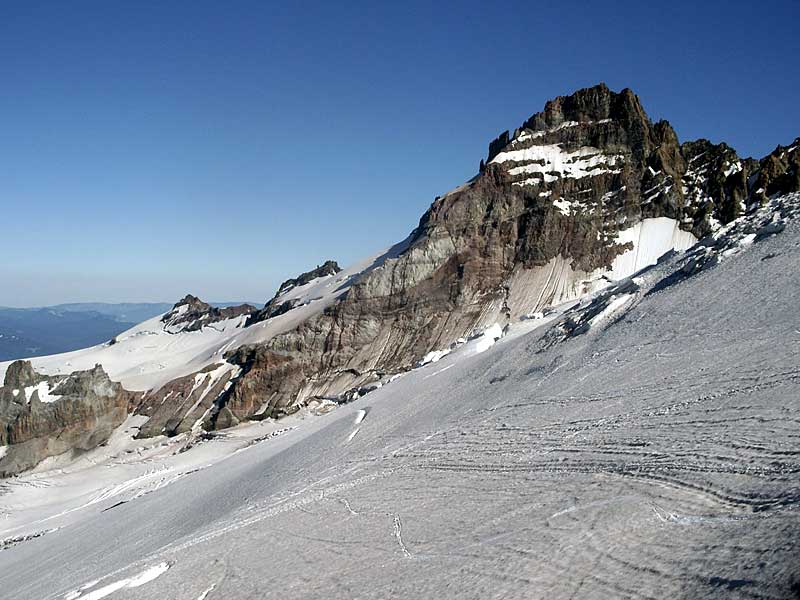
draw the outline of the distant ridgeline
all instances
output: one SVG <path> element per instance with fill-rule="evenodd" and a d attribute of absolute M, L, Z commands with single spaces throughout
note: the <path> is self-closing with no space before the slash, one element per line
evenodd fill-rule
<path fill-rule="evenodd" d="M 66 352 L 107 342 L 120 333 L 141 322 L 168 311 L 173 305 L 165 303 L 72 303 L 36 308 L 14 308 L 0 307 L 0 361 Z M 235 303 L 219 303 L 215 306 L 224 307 Z"/>

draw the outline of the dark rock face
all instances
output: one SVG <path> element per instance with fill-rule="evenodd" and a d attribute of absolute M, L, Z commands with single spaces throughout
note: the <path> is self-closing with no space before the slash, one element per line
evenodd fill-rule
<path fill-rule="evenodd" d="M 778 146 L 773 152 L 759 161 L 752 159 L 739 159 L 735 151 L 724 143 L 714 144 L 706 140 L 684 143 L 680 149 L 686 159 L 687 167 L 682 179 L 685 220 L 692 220 L 692 230 L 699 238 L 708 233 L 708 223 L 717 222 L 727 224 L 746 213 L 766 204 L 770 199 L 800 190 L 800 137 L 788 147 Z"/>
<path fill-rule="evenodd" d="M 740 160 L 735 151 L 724 143 L 713 144 L 707 140 L 702 139 L 681 145 L 681 152 L 685 158 L 687 167 L 681 179 L 684 198 L 684 208 L 687 223 L 691 218 L 692 230 L 701 238 L 708 230 L 707 224 L 716 221 L 725 224 L 740 216 L 746 211 L 748 199 L 748 174 L 753 168 L 753 161 Z"/>
<path fill-rule="evenodd" d="M 793 192 L 800 190 L 800 142 L 800 138 L 796 138 L 789 147 L 778 146 L 774 151 L 758 162 L 758 169 L 752 174 L 750 186 L 752 200 L 761 204 L 765 203 L 767 199 Z"/>
<path fill-rule="evenodd" d="M 257 310 L 254 306 L 247 304 L 223 308 L 213 307 L 194 296 L 189 294 L 174 305 L 173 309 L 162 317 L 166 330 L 175 333 L 182 331 L 198 331 L 205 327 L 217 322 L 253 313 Z"/>
<path fill-rule="evenodd" d="M 74 372 L 68 376 L 46 376 L 35 373 L 28 361 L 17 361 L 9 367 L 5 383 L 0 389 L 0 445 L 9 445 L 7 453 L 0 461 L 0 476 L 9 476 L 33 467 L 45 458 L 71 451 L 89 450 L 106 441 L 114 429 L 125 420 L 134 395 L 124 390 L 120 384 L 111 381 L 100 365 L 91 370 Z M 46 398 L 40 398 L 40 394 L 46 394 Z"/>
<path fill-rule="evenodd" d="M 214 404 L 215 400 L 229 388 L 231 378 L 237 375 L 238 370 L 225 363 L 216 363 L 205 368 L 198 372 L 171 381 L 160 388 L 146 393 L 136 403 L 135 414 L 151 417 L 142 427 L 137 437 L 143 438 L 161 435 L 173 436 L 190 431 L 195 425 L 201 421 Z"/>
<path fill-rule="evenodd" d="M 509 144 L 510 140 L 509 130 L 502 133 L 489 144 L 488 160 L 485 163 L 482 159 L 480 171 L 482 173 L 485 169 L 486 163 L 491 161 L 504 148 Z"/>

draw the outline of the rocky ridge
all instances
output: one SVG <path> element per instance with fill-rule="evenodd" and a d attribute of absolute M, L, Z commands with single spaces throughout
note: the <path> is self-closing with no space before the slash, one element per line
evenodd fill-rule
<path fill-rule="evenodd" d="M 775 198 L 799 190 L 797 140 L 760 160 L 739 158 L 731 147 L 702 140 L 681 144 L 668 121 L 651 122 L 633 91 L 613 92 L 603 84 L 552 100 L 512 133 L 504 132 L 494 140 L 476 178 L 435 200 L 402 248 L 363 271 L 331 305 L 268 339 L 227 348 L 207 367 L 137 396 L 131 409 L 150 418 L 139 435 L 177 434 L 228 427 L 247 419 L 260 419 L 289 413 L 311 398 L 347 399 L 415 365 L 423 356 L 498 323 L 500 327 L 548 307 L 602 290 L 590 312 L 563 324 L 564 335 L 581 334 L 624 293 L 609 283 L 626 277 L 673 248 L 711 248 L 707 241 L 743 220 L 752 225 Z M 200 331 L 222 320 L 247 316 L 243 326 L 255 328 L 290 315 L 315 298 L 298 299 L 293 292 L 314 281 L 338 275 L 340 266 L 331 260 L 285 283 L 260 311 L 248 305 L 219 310 L 189 295 L 163 317 L 164 329 L 174 333 Z M 701 257 L 694 249 L 692 270 L 713 266 L 714 256 Z M 758 226 L 779 228 L 779 221 Z"/>
<path fill-rule="evenodd" d="M 657 264 L 615 283 L 566 312 L 541 339 L 539 351 L 545 350 L 569 338 L 588 333 L 596 326 L 608 327 L 640 302 L 643 297 L 661 292 L 701 273 L 706 272 L 752 246 L 783 232 L 789 222 L 800 219 L 800 192 L 793 192 L 772 199 L 743 218 L 735 220 L 702 239 L 692 248 L 681 255 L 671 252 L 664 255 Z M 761 261 L 776 258 L 771 254 L 765 254 Z"/>
<path fill-rule="evenodd" d="M 328 260 L 321 265 L 294 278 L 288 279 L 281 284 L 272 299 L 261 309 L 251 314 L 247 322 L 247 326 L 285 313 L 299 306 L 303 302 L 297 298 L 283 299 L 288 293 L 297 288 L 304 286 L 317 279 L 336 275 L 343 270 L 336 261 Z"/>
<path fill-rule="evenodd" d="M 251 314 L 257 310 L 255 306 L 247 304 L 221 308 L 213 306 L 188 293 L 184 298 L 175 304 L 172 309 L 163 316 L 161 320 L 165 325 L 165 330 L 174 333 L 186 331 L 197 331 L 221 321 Z"/>

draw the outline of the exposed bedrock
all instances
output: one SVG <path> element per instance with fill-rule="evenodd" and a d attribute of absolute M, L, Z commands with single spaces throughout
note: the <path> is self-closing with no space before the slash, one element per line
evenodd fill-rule
<path fill-rule="evenodd" d="M 111 381 L 101 366 L 85 371 L 78 371 L 66 376 L 47 376 L 36 373 L 28 361 L 17 361 L 9 367 L 4 384 L 0 389 L 0 446 L 8 445 L 5 455 L 0 458 L 0 476 L 9 476 L 33 467 L 45 458 L 65 453 L 89 450 L 106 441 L 114 429 L 125 420 L 134 395 L 124 390 L 120 384 Z"/>
<path fill-rule="evenodd" d="M 218 322 L 253 313 L 257 310 L 253 305 L 245 304 L 221 308 L 213 306 L 188 293 L 186 296 L 174 305 L 172 310 L 165 314 L 162 318 L 166 330 L 175 333 L 187 331 L 197 331 Z"/>
<path fill-rule="evenodd" d="M 216 399 L 229 389 L 231 378 L 236 376 L 241 370 L 226 362 L 211 364 L 196 373 L 172 380 L 160 388 L 137 396 L 136 414 L 151 417 L 141 428 L 137 437 L 149 437 L 162 434 L 172 436 L 187 432 L 200 426 L 212 408 Z"/>
<path fill-rule="evenodd" d="M 239 419 L 278 412 L 312 395 L 335 395 L 374 378 L 376 373 L 404 370 L 430 350 L 443 347 L 477 327 L 514 318 L 547 305 L 574 298 L 590 290 L 619 255 L 632 248 L 632 243 L 618 241 L 619 234 L 646 219 L 671 218 L 698 239 L 766 200 L 754 185 L 784 192 L 798 189 L 795 149 L 780 149 L 762 161 L 740 160 L 731 148 L 702 140 L 681 146 L 672 127 L 665 121 L 651 123 L 633 91 L 612 92 L 603 84 L 552 100 L 511 135 L 506 132 L 493 142 L 481 173 L 465 185 L 437 199 L 422 218 L 407 250 L 361 277 L 343 299 L 319 315 L 262 345 L 262 350 L 285 360 L 241 361 L 241 352 L 228 358 L 242 366 L 242 374 L 233 384 L 231 393 L 218 402 Z"/>

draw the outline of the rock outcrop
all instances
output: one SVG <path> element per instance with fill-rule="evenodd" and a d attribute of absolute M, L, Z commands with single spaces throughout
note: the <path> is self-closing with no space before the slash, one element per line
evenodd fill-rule
<path fill-rule="evenodd" d="M 701 238 L 707 232 L 710 224 L 728 223 L 746 212 L 749 195 L 747 174 L 755 168 L 755 161 L 747 160 L 741 161 L 735 151 L 724 143 L 714 144 L 704 139 L 685 143 L 681 147 L 681 152 L 686 161 L 686 168 L 681 180 L 681 189 L 684 199 L 685 223 L 691 221 L 693 231 Z"/>
<path fill-rule="evenodd" d="M 251 314 L 258 309 L 254 306 L 247 304 L 221 308 L 213 306 L 188 293 L 186 296 L 174 305 L 172 310 L 165 314 L 162 318 L 166 330 L 173 333 L 185 331 L 198 331 L 205 327 L 221 321 Z"/>
<path fill-rule="evenodd" d="M 302 273 L 298 277 L 288 279 L 281 284 L 274 297 L 278 297 L 286 293 L 293 288 L 305 285 L 318 278 L 335 275 L 342 270 L 336 261 L 330 260 L 326 260 L 324 263 L 309 271 Z"/>
<path fill-rule="evenodd" d="M 0 446 L 9 445 L 6 453 L 0 460 L 0 476 L 9 476 L 33 467 L 45 458 L 68 452 L 78 452 L 91 449 L 106 441 L 114 429 L 124 421 L 134 397 L 132 393 L 125 391 L 119 383 L 112 382 L 101 366 L 85 371 L 78 371 L 66 376 L 47 376 L 36 373 L 28 361 L 17 361 L 8 368 L 4 384 L 0 389 Z"/>
<path fill-rule="evenodd" d="M 246 323 L 249 325 L 283 314 L 297 307 L 301 301 L 296 298 L 284 299 L 293 289 L 306 285 L 319 278 L 334 276 L 342 270 L 336 261 L 328 260 L 321 265 L 294 278 L 288 279 L 281 284 L 272 299 L 261 309 L 251 315 Z"/>
<path fill-rule="evenodd" d="M 778 146 L 774 151 L 760 161 L 757 168 L 750 177 L 749 188 L 751 192 L 751 201 L 755 203 L 764 204 L 768 199 L 800 190 L 800 138 L 796 138 L 789 147 Z"/>
<path fill-rule="evenodd" d="M 230 388 L 231 379 L 237 377 L 241 370 L 228 362 L 222 362 L 210 365 L 196 373 L 173 380 L 158 389 L 149 391 L 137 399 L 135 410 L 136 414 L 150 417 L 140 430 L 138 437 L 151 437 L 157 435 L 173 436 L 199 428 L 217 399 Z"/>

